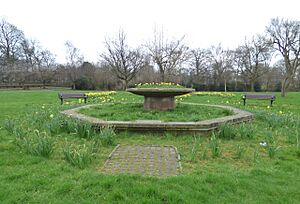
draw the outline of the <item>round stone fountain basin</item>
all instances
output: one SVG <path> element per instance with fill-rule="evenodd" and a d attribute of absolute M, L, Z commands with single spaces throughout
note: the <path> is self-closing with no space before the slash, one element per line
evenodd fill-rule
<path fill-rule="evenodd" d="M 175 95 L 176 96 L 187 94 L 192 92 L 196 90 L 189 88 L 128 88 L 127 91 L 135 94 L 144 96 L 144 109 L 147 110 L 154 110 L 165 111 L 173 109 L 176 107 L 175 99 Z"/>

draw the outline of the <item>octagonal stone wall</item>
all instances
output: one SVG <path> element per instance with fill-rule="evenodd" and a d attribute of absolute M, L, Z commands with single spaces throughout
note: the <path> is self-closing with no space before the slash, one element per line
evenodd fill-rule
<path fill-rule="evenodd" d="M 125 121 L 107 121 L 97 118 L 78 113 L 77 111 L 83 108 L 87 108 L 93 106 L 99 106 L 99 104 L 88 105 L 62 111 L 62 113 L 72 118 L 88 122 L 92 124 L 95 128 L 99 128 L 107 125 L 112 126 L 117 130 L 145 131 L 167 131 L 202 132 L 209 132 L 213 130 L 217 129 L 220 124 L 227 123 L 236 124 L 249 121 L 255 117 L 252 113 L 229 106 L 219 105 L 213 105 L 193 103 L 182 103 L 192 105 L 202 106 L 206 106 L 222 108 L 231 110 L 235 114 L 228 116 L 213 119 L 196 122 L 165 122 L 158 120 L 147 120 Z"/>

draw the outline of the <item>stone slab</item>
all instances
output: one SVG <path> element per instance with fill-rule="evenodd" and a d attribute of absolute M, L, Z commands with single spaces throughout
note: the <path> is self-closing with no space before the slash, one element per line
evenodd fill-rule
<path fill-rule="evenodd" d="M 108 160 L 105 163 L 101 171 L 105 173 L 114 174 L 135 174 L 147 176 L 174 176 L 178 175 L 181 171 L 181 167 L 177 150 L 174 146 L 145 145 L 118 145 L 109 156 Z"/>

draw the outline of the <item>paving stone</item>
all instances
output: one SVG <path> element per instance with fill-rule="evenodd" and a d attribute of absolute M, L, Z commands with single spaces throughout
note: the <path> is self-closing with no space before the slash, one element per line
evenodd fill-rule
<path fill-rule="evenodd" d="M 174 176 L 179 174 L 181 169 L 180 162 L 178 159 L 176 148 L 172 146 L 141 145 L 118 145 L 110 155 L 110 157 L 105 163 L 103 169 L 104 173 L 109 173 L 116 174 L 114 173 L 137 174 L 151 176 Z"/>

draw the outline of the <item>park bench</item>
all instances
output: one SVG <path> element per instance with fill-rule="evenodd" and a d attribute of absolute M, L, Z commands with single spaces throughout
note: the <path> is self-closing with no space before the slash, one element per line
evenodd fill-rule
<path fill-rule="evenodd" d="M 243 102 L 244 100 L 244 105 L 246 104 L 246 100 L 249 99 L 265 100 L 270 100 L 270 106 L 272 106 L 273 102 L 273 100 L 274 102 L 276 98 L 275 95 L 267 94 L 245 94 L 242 96 Z"/>
<path fill-rule="evenodd" d="M 66 99 L 71 98 L 82 99 L 80 98 L 84 99 L 85 104 L 86 103 L 88 96 L 86 94 L 82 93 L 59 93 L 58 96 L 61 101 L 61 105 L 63 104 L 63 100 Z"/>

